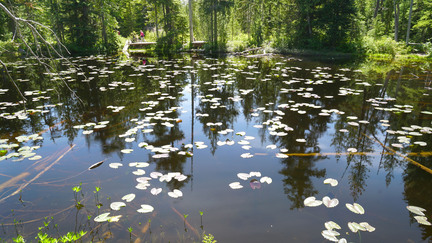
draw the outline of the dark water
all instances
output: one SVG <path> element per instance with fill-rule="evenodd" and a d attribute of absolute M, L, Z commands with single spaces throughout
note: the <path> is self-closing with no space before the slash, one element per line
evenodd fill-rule
<path fill-rule="evenodd" d="M 344 237 L 349 242 L 427 242 L 431 240 L 431 226 L 419 224 L 405 206 L 411 205 L 426 209 L 425 215 L 430 222 L 432 207 L 432 174 L 414 164 L 419 163 L 428 168 L 432 167 L 430 156 L 432 109 L 430 65 L 419 63 L 393 65 L 377 63 L 349 64 L 329 64 L 285 57 L 262 58 L 192 59 L 188 56 L 171 60 L 148 59 L 144 67 L 140 60 L 120 60 L 115 57 L 97 56 L 50 63 L 56 72 L 48 71 L 31 61 L 9 65 L 10 71 L 27 100 L 24 113 L 20 95 L 3 74 L 1 101 L 0 134 L 3 156 L 0 165 L 0 211 L 1 221 L 0 238 L 9 241 L 18 234 L 33 242 L 39 232 L 58 237 L 68 232 L 87 231 L 81 241 L 134 242 L 201 242 L 203 234 L 212 234 L 218 242 L 327 242 L 321 234 L 325 222 L 334 221 L 341 226 L 339 239 Z M 146 189 L 137 189 L 136 178 L 149 176 L 154 170 L 163 174 L 174 172 L 187 176 L 180 179 L 172 178 L 169 182 L 151 178 Z M 304 200 L 311 196 L 337 198 L 340 203 L 334 208 L 305 206 Z M 353 233 L 348 227 L 347 222 L 368 222 L 376 231 Z M 108 211 L 111 216 L 122 215 L 118 222 L 94 222 L 95 217 Z M 359 203 L 365 209 L 365 214 L 356 214 L 348 210 L 345 203 Z M 142 204 L 151 205 L 155 210 L 147 214 L 136 212 Z M 117 211 L 110 209 L 111 202 L 125 202 L 126 206 Z M 245 180 L 239 179 L 237 173 L 260 172 Z M 335 187 L 322 183 L 327 178 L 335 178 L 339 183 Z M 137 168 L 129 165 L 134 162 L 149 162 L 149 167 Z M 137 196 L 130 202 L 123 201 L 121 197 L 132 192 Z M 178 188 L 183 195 L 175 199 L 167 194 Z M 242 188 L 233 190 L 229 185 L 238 181 Z M 116 170 L 108 165 L 116 162 L 124 164 Z M 151 188 L 163 188 L 157 196 L 151 193 Z M 105 162 L 92 170 L 87 168 L 100 161 Z M 72 188 L 81 184 L 81 190 L 75 194 Z M 138 169 L 144 170 L 144 175 L 134 175 Z M 271 184 L 264 182 L 263 176 L 271 178 Z M 101 121 L 106 127 L 94 128 Z M 93 129 L 91 135 L 82 133 Z"/>

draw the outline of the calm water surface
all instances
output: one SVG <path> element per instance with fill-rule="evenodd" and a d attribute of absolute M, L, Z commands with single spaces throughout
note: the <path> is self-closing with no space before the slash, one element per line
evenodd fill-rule
<path fill-rule="evenodd" d="M 78 58 L 52 63 L 57 72 L 51 73 L 30 61 L 10 64 L 10 71 L 27 100 L 24 106 L 18 93 L 4 75 L 1 90 L 0 143 L 2 147 L 0 167 L 0 238 L 9 241 L 19 235 L 32 242 L 39 231 L 54 237 L 81 230 L 88 232 L 81 241 L 131 242 L 201 242 L 203 234 L 212 234 L 218 242 L 328 242 L 321 234 L 325 222 L 334 221 L 341 226 L 339 239 L 346 238 L 348 242 L 427 242 L 431 240 L 432 228 L 418 223 L 406 205 L 424 207 L 427 220 L 431 221 L 432 203 L 432 174 L 413 164 L 418 163 L 430 168 L 432 105 L 430 68 L 428 64 L 383 65 L 379 63 L 357 64 L 333 64 L 282 57 L 256 59 L 232 57 L 221 59 L 183 57 L 171 60 L 149 59 L 144 67 L 140 60 L 120 60 L 115 57 L 98 56 Z M 326 196 L 338 199 L 339 205 L 329 208 L 324 205 L 313 207 L 305 206 L 304 200 L 311 196 L 319 200 Z M 348 227 L 347 222 L 367 222 L 376 229 L 372 232 L 352 233 Z M 111 216 L 122 215 L 118 222 L 94 222 L 95 216 L 109 212 Z M 365 209 L 365 214 L 356 214 L 348 210 L 345 203 L 359 203 Z M 151 205 L 155 209 L 148 213 L 137 213 L 142 204 Z M 123 202 L 127 205 L 117 211 L 110 208 L 111 202 Z M 339 183 L 335 187 L 322 183 L 326 178 L 335 178 Z M 130 202 L 123 201 L 122 197 L 131 193 L 137 196 Z M 171 175 L 167 181 L 155 176 L 153 172 Z M 148 185 L 137 182 L 139 177 L 149 177 Z M 149 166 L 137 168 L 133 162 L 148 162 Z M 172 197 L 174 188 L 182 192 L 177 199 Z M 152 194 L 153 187 L 163 189 L 157 196 Z M 101 161 L 101 166 L 88 170 L 90 166 Z M 80 185 L 81 191 L 74 193 L 72 188 Z M 238 190 L 229 186 L 237 181 Z M 115 170 L 112 163 L 123 164 Z"/>

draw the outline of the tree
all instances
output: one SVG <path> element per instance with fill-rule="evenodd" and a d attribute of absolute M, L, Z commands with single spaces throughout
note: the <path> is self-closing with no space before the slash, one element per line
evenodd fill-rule
<path fill-rule="evenodd" d="M 412 10 L 413 4 L 413 0 L 411 0 L 410 3 L 409 17 L 408 20 L 407 32 L 406 39 L 406 45 L 408 45 L 410 32 L 411 24 Z"/>

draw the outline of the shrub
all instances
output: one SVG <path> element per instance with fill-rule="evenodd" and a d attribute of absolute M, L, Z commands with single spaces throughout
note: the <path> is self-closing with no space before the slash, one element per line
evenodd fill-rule
<path fill-rule="evenodd" d="M 388 37 L 384 37 L 374 38 L 369 36 L 365 36 L 363 40 L 363 45 L 364 51 L 368 54 L 387 54 L 392 56 L 393 57 L 399 54 L 404 54 L 408 53 L 409 48 L 405 46 L 405 44 L 398 42 L 394 41 L 392 38 Z"/>

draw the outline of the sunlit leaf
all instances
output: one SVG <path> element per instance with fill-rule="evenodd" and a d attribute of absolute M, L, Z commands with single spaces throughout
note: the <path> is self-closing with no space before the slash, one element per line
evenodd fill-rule
<path fill-rule="evenodd" d="M 247 179 L 251 176 L 250 175 L 249 173 L 239 173 L 237 174 L 238 178 L 239 178 L 243 180 L 249 180 Z"/>
<path fill-rule="evenodd" d="M 370 224 L 366 222 L 362 222 L 358 224 L 361 224 L 359 225 L 365 228 L 367 230 L 365 231 L 371 232 L 375 231 L 375 228 L 370 225 L 368 225 Z"/>
<path fill-rule="evenodd" d="M 113 202 L 110 204 L 110 208 L 113 210 L 120 210 L 121 208 L 126 206 L 127 205 L 123 202 Z"/>
<path fill-rule="evenodd" d="M 318 200 L 313 196 L 309 197 L 304 200 L 304 205 L 310 207 L 316 207 L 321 205 L 322 203 L 322 201 Z"/>
<path fill-rule="evenodd" d="M 128 194 L 122 197 L 122 200 L 125 200 L 127 202 L 131 202 L 136 196 L 135 194 L 131 193 L 132 194 Z"/>
<path fill-rule="evenodd" d="M 232 182 L 234 183 L 230 183 L 229 185 L 231 189 L 240 189 L 244 187 L 239 183 L 241 182 Z"/>
<path fill-rule="evenodd" d="M 324 238 L 330 241 L 336 242 L 339 240 L 335 237 L 339 235 L 339 233 L 335 231 L 331 230 L 323 230 L 322 233 L 321 233 Z"/>
<path fill-rule="evenodd" d="M 417 221 L 418 223 L 424 225 L 428 225 L 430 226 L 431 224 L 427 219 L 425 216 L 414 216 L 414 217 Z"/>
<path fill-rule="evenodd" d="M 336 198 L 331 199 L 327 196 L 325 196 L 324 198 L 323 196 L 322 203 L 328 208 L 332 208 L 338 205 L 339 203 L 338 199 Z"/>
<path fill-rule="evenodd" d="M 351 211 L 357 214 L 364 214 L 365 212 L 362 206 L 356 203 L 352 204 L 346 203 L 346 207 Z"/>
<path fill-rule="evenodd" d="M 110 162 L 109 167 L 116 169 L 120 167 L 120 166 L 124 166 L 123 165 L 122 163 L 114 162 L 116 163 L 111 163 Z"/>
<path fill-rule="evenodd" d="M 152 188 L 151 190 L 151 194 L 156 195 L 157 195 L 162 192 L 162 188 Z"/>
<path fill-rule="evenodd" d="M 326 178 L 328 179 L 325 179 L 323 183 L 325 184 L 329 184 L 333 187 L 337 186 L 338 185 L 338 181 L 336 179 L 330 178 Z"/>
<path fill-rule="evenodd" d="M 111 213 L 104 213 L 102 214 L 101 214 L 94 218 L 94 221 L 97 222 L 104 222 L 109 220 L 111 218 L 108 215 Z"/>
<path fill-rule="evenodd" d="M 414 206 L 407 206 L 406 208 L 411 212 L 420 216 L 426 216 L 424 215 L 426 214 L 422 213 L 426 211 L 426 209 L 420 207 Z"/>
<path fill-rule="evenodd" d="M 149 213 L 153 211 L 155 209 L 150 205 L 145 204 L 141 205 L 141 208 L 137 210 L 137 212 L 142 213 Z"/>
<path fill-rule="evenodd" d="M 138 176 L 146 174 L 145 173 L 145 171 L 141 169 L 138 169 L 138 170 L 131 172 L 135 175 L 139 175 Z"/>
<path fill-rule="evenodd" d="M 175 198 L 182 197 L 183 195 L 183 194 L 180 190 L 176 189 L 175 188 L 172 192 L 168 192 L 168 195 L 173 198 Z"/>
<path fill-rule="evenodd" d="M 118 222 L 119 220 L 122 216 L 123 215 L 115 215 L 117 216 L 113 216 L 108 219 L 108 222 Z"/>
<path fill-rule="evenodd" d="M 121 152 L 127 154 L 132 152 L 134 150 L 132 149 L 122 149 Z"/>
<path fill-rule="evenodd" d="M 326 229 L 329 230 L 337 229 L 341 229 L 341 227 L 336 223 L 332 221 L 327 221 L 329 222 L 325 222 L 325 224 L 324 224 Z"/>
<path fill-rule="evenodd" d="M 269 177 L 265 176 L 261 178 L 260 177 L 260 182 L 263 183 L 271 184 L 272 183 L 272 179 Z"/>

